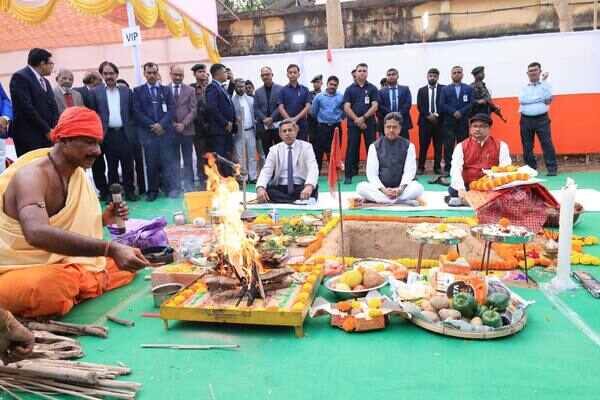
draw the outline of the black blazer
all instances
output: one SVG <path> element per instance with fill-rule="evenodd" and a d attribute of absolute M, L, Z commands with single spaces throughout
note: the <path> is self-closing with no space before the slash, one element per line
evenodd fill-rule
<path fill-rule="evenodd" d="M 133 111 L 133 94 L 130 89 L 121 86 L 117 86 L 118 91 L 119 90 L 121 118 L 126 137 L 130 144 L 136 144 L 139 142 L 137 136 L 135 125 L 132 115 Z M 107 96 L 106 94 L 107 90 L 105 85 L 100 85 L 89 91 L 90 97 L 90 108 L 94 109 L 100 118 L 102 122 L 104 133 L 106 135 L 109 119 L 109 110 Z"/>
<path fill-rule="evenodd" d="M 40 148 L 48 147 L 52 145 L 47 136 L 50 131 L 57 123 L 59 115 L 52 87 L 47 79 L 44 79 L 47 90 L 43 90 L 33 71 L 28 66 L 12 74 L 10 82 L 10 92 L 13 105 L 13 120 L 10 126 L 10 136 L 14 139 L 17 156 L 20 156 L 26 152 Z"/>
<path fill-rule="evenodd" d="M 235 123 L 235 112 L 233 103 L 227 92 L 220 85 L 217 81 L 213 80 L 206 88 L 207 116 L 207 120 L 211 137 L 212 136 L 223 135 L 227 134 L 224 129 L 227 123 Z"/>
<path fill-rule="evenodd" d="M 419 125 L 422 125 L 428 122 L 426 118 L 429 113 L 429 105 L 430 101 L 429 96 L 429 86 L 427 85 L 420 88 L 418 92 L 417 99 L 417 106 L 419 113 Z M 436 99 L 436 103 L 437 111 L 440 116 L 438 120 L 441 123 L 444 116 L 441 110 L 441 94 L 442 90 L 445 85 L 438 84 L 437 87 Z"/>
<path fill-rule="evenodd" d="M 83 86 L 81 87 L 77 87 L 73 88 L 73 89 L 81 94 L 85 107 L 92 109 L 93 109 L 93 105 L 92 100 L 93 102 L 92 95 L 92 90 L 90 90 L 87 86 Z"/>

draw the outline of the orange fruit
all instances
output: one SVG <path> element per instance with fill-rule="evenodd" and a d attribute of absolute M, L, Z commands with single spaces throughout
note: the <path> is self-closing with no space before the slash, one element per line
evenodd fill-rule
<path fill-rule="evenodd" d="M 459 257 L 459 254 L 454 250 L 450 251 L 449 251 L 446 257 L 447 260 L 451 262 L 452 262 L 456 261 Z"/>

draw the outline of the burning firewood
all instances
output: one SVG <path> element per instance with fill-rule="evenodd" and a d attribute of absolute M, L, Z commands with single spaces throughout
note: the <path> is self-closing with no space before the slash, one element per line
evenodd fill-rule
<path fill-rule="evenodd" d="M 219 275 L 211 275 L 213 276 L 208 276 L 204 278 L 204 282 L 207 286 L 209 291 L 225 290 L 234 288 L 239 286 L 240 282 L 239 280 L 225 276 Z"/>
<path fill-rule="evenodd" d="M 271 270 L 260 275 L 261 280 L 264 282 L 266 281 L 281 280 L 295 272 L 292 268 L 286 267 L 287 268 L 282 268 L 274 270 Z"/>

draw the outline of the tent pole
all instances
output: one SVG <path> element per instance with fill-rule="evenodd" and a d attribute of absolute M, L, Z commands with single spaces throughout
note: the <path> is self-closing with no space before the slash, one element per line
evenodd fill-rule
<path fill-rule="evenodd" d="M 142 79 L 140 59 L 140 50 L 139 45 L 132 46 L 132 51 L 133 65 L 134 71 L 135 85 L 138 86 L 142 84 Z M 128 26 L 132 27 L 136 26 L 136 20 L 133 5 L 131 1 L 127 1 L 127 6 Z"/>

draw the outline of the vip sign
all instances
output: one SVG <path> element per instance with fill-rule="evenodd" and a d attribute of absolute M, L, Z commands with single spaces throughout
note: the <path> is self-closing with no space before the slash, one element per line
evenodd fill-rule
<path fill-rule="evenodd" d="M 135 26 L 122 29 L 122 35 L 123 43 L 124 47 L 129 47 L 136 46 L 141 44 L 141 32 L 139 26 Z"/>

